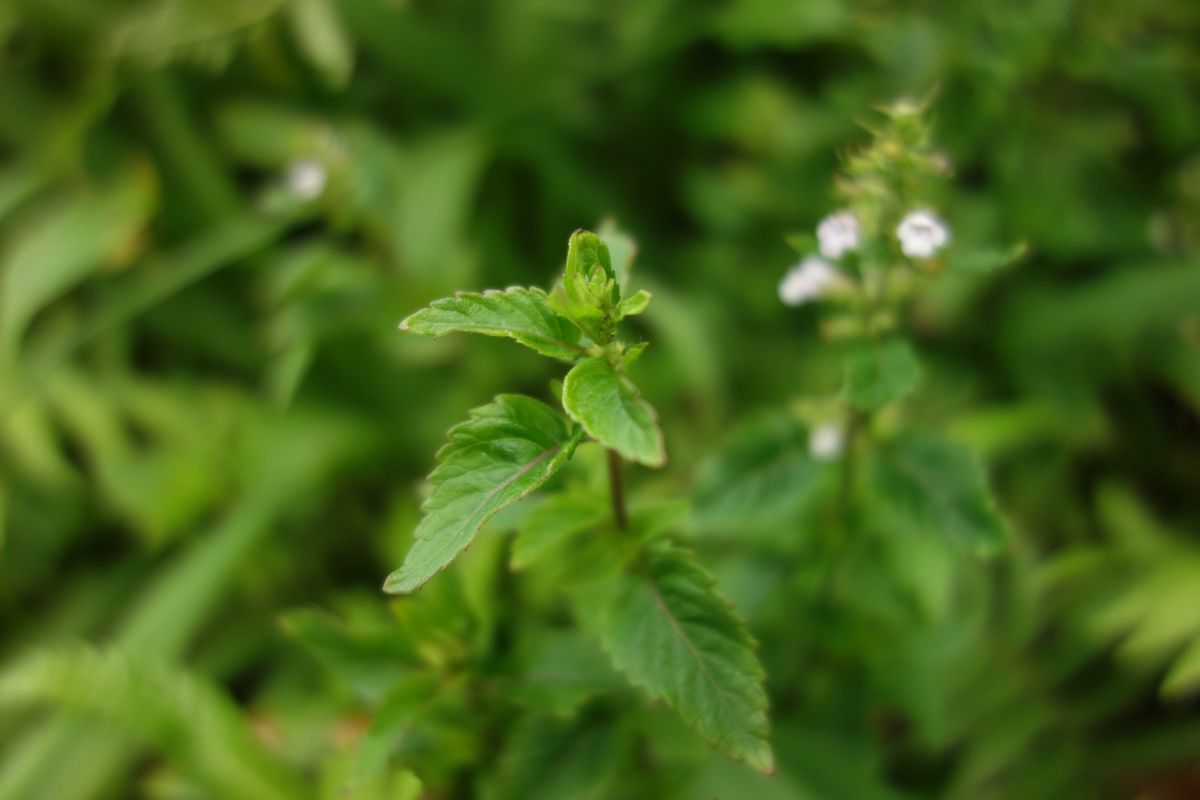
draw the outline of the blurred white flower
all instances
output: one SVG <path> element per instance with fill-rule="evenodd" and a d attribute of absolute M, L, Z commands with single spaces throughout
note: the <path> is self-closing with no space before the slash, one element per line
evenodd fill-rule
<path fill-rule="evenodd" d="M 841 426 L 836 423 L 828 422 L 817 426 L 810 432 L 809 447 L 810 454 L 814 459 L 825 461 L 836 459 L 842 454 L 845 444 L 845 436 Z"/>
<path fill-rule="evenodd" d="M 818 248 L 822 256 L 829 259 L 837 259 L 847 252 L 855 250 L 860 246 L 860 230 L 859 223 L 852 211 L 842 210 L 826 216 L 817 226 Z"/>
<path fill-rule="evenodd" d="M 909 258 L 930 258 L 948 243 L 950 238 L 949 228 L 943 220 L 931 211 L 926 209 L 918 209 L 907 214 L 897 227 L 896 234 L 900 241 L 902 253 Z"/>
<path fill-rule="evenodd" d="M 786 305 L 797 306 L 821 296 L 832 286 L 841 281 L 842 277 L 834 267 L 824 260 L 815 256 L 808 256 L 786 273 L 779 285 L 779 298 Z"/>
<path fill-rule="evenodd" d="M 301 200 L 312 200 L 320 196 L 324 190 L 327 182 L 327 171 L 322 163 L 314 159 L 302 159 L 290 163 L 285 176 L 285 182 L 289 190 Z"/>

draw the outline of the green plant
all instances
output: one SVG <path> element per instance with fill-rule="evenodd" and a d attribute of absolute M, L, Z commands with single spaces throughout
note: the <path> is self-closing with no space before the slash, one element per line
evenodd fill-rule
<path fill-rule="evenodd" d="M 465 549 L 491 516 L 548 482 L 587 439 L 605 449 L 611 515 L 596 515 L 596 498 L 586 491 L 560 494 L 526 519 L 514 545 L 513 563 L 521 567 L 549 559 L 567 590 L 579 624 L 600 642 L 616 668 L 651 696 L 662 699 L 716 748 L 766 773 L 773 770 L 761 670 L 750 635 L 690 553 L 664 536 L 664 509 L 670 517 L 670 505 L 628 510 L 622 474 L 625 460 L 651 467 L 663 467 L 667 455 L 655 411 L 626 374 L 645 349 L 645 341 L 630 345 L 616 337 L 621 320 L 644 311 L 652 298 L 644 289 L 627 296 L 633 248 L 614 231 L 605 238 L 579 230 L 571 236 L 562 280 L 551 293 L 523 288 L 460 294 L 435 302 L 404 320 L 401 330 L 434 337 L 460 331 L 508 337 L 543 355 L 572 365 L 556 392 L 562 411 L 526 395 L 500 395 L 451 430 L 428 481 L 429 493 L 404 564 L 386 579 L 386 592 L 414 592 Z"/>

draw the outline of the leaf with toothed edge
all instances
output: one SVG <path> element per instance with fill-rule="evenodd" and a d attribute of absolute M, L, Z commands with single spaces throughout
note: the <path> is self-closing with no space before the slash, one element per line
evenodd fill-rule
<path fill-rule="evenodd" d="M 633 384 L 621 375 L 604 357 L 593 357 L 580 362 L 569 371 L 564 381 L 562 399 L 564 408 L 571 417 L 581 424 L 588 434 L 606 447 L 614 450 L 627 459 L 652 467 L 661 467 L 667 462 L 662 433 L 653 407 L 642 398 Z"/>
<path fill-rule="evenodd" d="M 548 479 L 567 460 L 584 434 L 557 411 L 534 399 L 519 395 L 499 395 L 492 403 L 472 410 L 468 420 L 450 429 L 448 442 L 437 454 L 438 465 L 428 477 L 432 492 L 421 508 L 424 515 L 415 532 L 413 545 L 401 567 L 388 576 L 383 589 L 390 593 L 406 593 L 415 590 L 452 561 L 469 543 L 486 521 L 504 507 L 528 495 Z"/>
<path fill-rule="evenodd" d="M 576 609 L 584 625 L 596 635 L 617 668 L 654 698 L 661 698 L 712 745 L 729 756 L 769 775 L 774 769 L 774 759 L 768 739 L 767 698 L 763 685 L 764 672 L 756 656 L 753 640 L 726 600 L 716 592 L 714 579 L 696 564 L 690 553 L 664 542 L 647 549 L 645 560 L 618 579 L 577 595 Z"/>
<path fill-rule="evenodd" d="M 545 292 L 535 288 L 510 287 L 504 290 L 487 290 L 482 293 L 462 292 L 450 297 L 437 300 L 406 318 L 400 325 L 400 330 L 437 337 L 456 331 L 510 338 L 545 356 L 573 363 L 587 354 L 582 332 L 575 324 L 552 309 Z"/>

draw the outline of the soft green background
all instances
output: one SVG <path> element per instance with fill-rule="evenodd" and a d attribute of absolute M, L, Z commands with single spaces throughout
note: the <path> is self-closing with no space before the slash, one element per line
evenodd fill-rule
<path fill-rule="evenodd" d="M 340 796 L 342 762 L 379 704 L 378 664 L 473 654 L 459 711 L 390 767 L 412 767 L 434 796 L 944 798 L 1197 797 L 1200 741 L 1200 4 L 1186 0 L 1028 0 L 951 2 L 464 0 L 8 0 L 0 15 L 0 798 Z M 629 481 L 649 496 L 684 495 L 703 459 L 739 421 L 837 391 L 843 351 L 819 338 L 820 311 L 782 307 L 775 285 L 795 257 L 782 238 L 827 214 L 836 155 L 861 142 L 873 107 L 901 95 L 933 93 L 937 135 L 956 173 L 945 212 L 960 240 L 1029 243 L 1028 257 L 992 275 L 942 280 L 912 312 L 924 376 L 907 421 L 945 430 L 982 452 L 1017 544 L 990 564 L 909 543 L 858 559 L 913 584 L 903 597 L 876 596 L 877 580 L 849 586 L 871 612 L 851 623 L 804 605 L 806 573 L 794 550 L 811 525 L 737 536 L 700 534 L 701 553 L 758 637 L 769 677 L 779 774 L 767 782 L 710 754 L 671 718 L 615 688 L 580 718 L 528 722 L 502 711 L 508 692 L 472 637 L 525 611 L 485 578 L 501 537 L 414 608 L 389 605 L 377 587 L 408 548 L 423 476 L 448 426 L 501 390 L 544 395 L 556 368 L 506 341 L 455 337 L 430 342 L 395 332 L 404 314 L 451 290 L 547 284 L 561 265 L 569 232 L 612 216 L 639 241 L 638 280 L 656 299 L 635 328 L 652 341 L 635 374 L 664 419 L 670 462 L 664 475 L 633 469 Z M 323 618 L 294 613 L 311 606 L 357 622 L 363 651 L 331 666 L 310 654 Z M 290 164 L 319 161 L 329 177 L 322 197 L 306 204 L 287 189 Z M 409 797 L 411 777 L 397 772 L 394 785 L 364 797 Z M 546 753 L 545 742 L 576 742 L 586 756 Z"/>

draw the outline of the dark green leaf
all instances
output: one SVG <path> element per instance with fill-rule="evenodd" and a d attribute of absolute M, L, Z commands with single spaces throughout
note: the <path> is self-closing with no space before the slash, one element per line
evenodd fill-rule
<path fill-rule="evenodd" d="M 982 273 L 1005 266 L 1022 257 L 1026 252 L 1027 248 L 1024 242 L 1004 248 L 971 249 L 962 251 L 951 251 L 947 256 L 946 263 L 949 270 L 957 272 L 970 273 Z"/>
<path fill-rule="evenodd" d="M 885 443 L 875 452 L 872 472 L 874 489 L 885 506 L 911 524 L 960 543 L 979 555 L 991 554 L 1006 548 L 1009 540 L 1004 524 L 996 512 L 982 467 L 970 451 L 955 442 L 934 435 L 909 433 Z"/>
<path fill-rule="evenodd" d="M 617 668 L 654 698 L 661 698 L 708 741 L 724 753 L 768 774 L 774 769 L 774 760 L 768 740 L 767 699 L 763 686 L 763 671 L 754 652 L 755 644 L 726 600 L 716 593 L 713 579 L 685 552 L 665 544 L 650 548 L 640 571 L 624 575 L 599 590 L 582 596 L 578 607 L 585 623 L 596 633 Z"/>
<path fill-rule="evenodd" d="M 453 332 L 467 332 L 513 339 L 543 355 L 573 363 L 586 354 L 581 330 L 573 323 L 553 311 L 544 292 L 535 288 L 512 287 L 503 291 L 489 290 L 482 293 L 458 293 L 453 297 L 441 299 L 409 316 L 400 325 L 401 330 L 438 337 Z"/>
<path fill-rule="evenodd" d="M 429 477 L 432 492 L 422 507 L 424 515 L 414 534 L 414 543 L 402 566 L 389 576 L 383 589 L 391 593 L 405 593 L 417 589 L 464 550 L 481 526 L 497 511 L 535 490 L 565 462 L 579 436 L 559 413 L 537 400 L 519 395 L 499 395 L 493 403 L 473 410 L 468 420 L 451 429 L 448 442 L 438 454 L 438 465 Z"/>
<path fill-rule="evenodd" d="M 899 400 L 914 388 L 919 375 L 919 366 L 911 345 L 904 339 L 895 338 L 882 342 L 865 344 L 850 356 L 847 364 L 842 396 L 849 405 L 865 410 L 876 408 Z"/>

